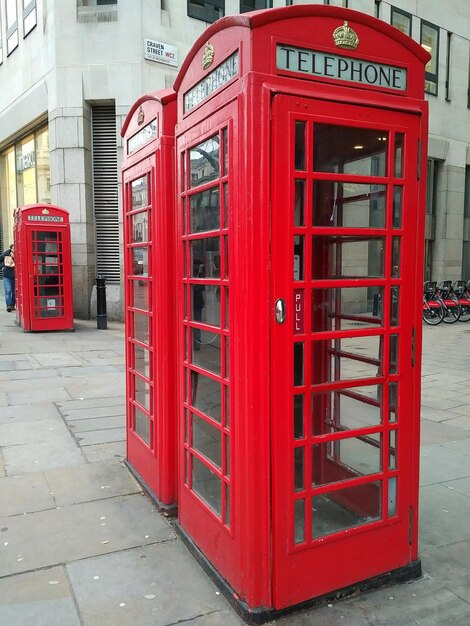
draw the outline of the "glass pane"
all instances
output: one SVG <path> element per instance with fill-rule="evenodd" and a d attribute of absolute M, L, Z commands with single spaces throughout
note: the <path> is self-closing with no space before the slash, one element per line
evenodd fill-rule
<path fill-rule="evenodd" d="M 344 288 L 322 289 L 312 289 L 312 332 L 358 328 L 370 328 L 383 326 L 383 287 L 345 287 Z"/>
<path fill-rule="evenodd" d="M 229 328 L 229 290 L 226 286 L 224 289 L 225 295 L 225 319 L 224 328 L 227 329 Z"/>
<path fill-rule="evenodd" d="M 294 238 L 294 280 L 299 281 L 304 279 L 304 243 L 305 237 L 297 235 Z"/>
<path fill-rule="evenodd" d="M 390 344 L 389 367 L 389 373 L 394 374 L 398 373 L 398 348 L 399 344 L 398 339 L 398 335 L 390 335 Z"/>
<path fill-rule="evenodd" d="M 229 485 L 225 485 L 225 524 L 230 527 L 230 489 Z"/>
<path fill-rule="evenodd" d="M 231 467 L 230 460 L 231 462 L 230 447 L 230 441 L 231 441 L 230 437 L 226 436 L 224 436 L 225 448 L 225 474 L 226 476 L 230 476 L 231 471 Z"/>
<path fill-rule="evenodd" d="M 221 469 L 221 432 L 216 428 L 203 419 L 198 416 L 193 414 L 192 417 L 192 447 L 197 450 Z"/>
<path fill-rule="evenodd" d="M 192 359 L 192 363 L 219 375 L 221 374 L 221 362 L 220 339 L 219 335 L 196 328 L 192 328 L 192 335 L 193 354 Z"/>
<path fill-rule="evenodd" d="M 149 319 L 146 315 L 135 313 L 133 314 L 134 322 L 134 338 L 142 343 L 149 344 Z"/>
<path fill-rule="evenodd" d="M 396 278 L 400 277 L 400 263 L 401 261 L 400 256 L 401 242 L 401 238 L 397 237 L 392 237 L 392 278 Z"/>
<path fill-rule="evenodd" d="M 391 288 L 390 316 L 390 325 L 394 326 L 398 325 L 399 321 L 400 295 L 400 286 L 395 286 Z"/>
<path fill-rule="evenodd" d="M 225 335 L 225 365 L 224 376 L 227 380 L 230 376 L 230 344 L 229 337 Z"/>
<path fill-rule="evenodd" d="M 389 385 L 389 422 L 397 422 L 398 416 L 397 417 L 398 401 L 398 382 L 390 382 Z"/>
<path fill-rule="evenodd" d="M 225 426 L 226 428 L 230 428 L 230 417 L 231 413 L 230 408 L 230 389 L 228 386 L 224 386 L 225 394 Z"/>
<path fill-rule="evenodd" d="M 220 197 L 219 188 L 215 187 L 204 191 L 191 196 L 190 200 L 191 214 L 191 232 L 198 232 L 216 230 L 220 228 Z"/>
<path fill-rule="evenodd" d="M 132 210 L 142 208 L 148 205 L 148 199 L 147 176 L 144 176 L 136 180 L 131 182 L 132 204 Z"/>
<path fill-rule="evenodd" d="M 147 445 L 150 445 L 150 420 L 148 416 L 134 406 L 135 422 L 134 428 L 135 432 L 139 435 Z"/>
<path fill-rule="evenodd" d="M 354 437 L 312 445 L 312 487 L 324 485 L 343 480 L 360 477 L 377 473 L 381 471 L 381 434 Z"/>
<path fill-rule="evenodd" d="M 294 439 L 300 439 L 304 437 L 304 421 L 303 412 L 304 400 L 304 396 L 300 394 L 296 394 L 294 397 Z"/>
<path fill-rule="evenodd" d="M 371 386 L 357 387 L 328 392 L 312 394 L 312 411 L 311 420 L 313 436 L 380 425 L 382 421 L 382 385 L 373 385 Z"/>
<path fill-rule="evenodd" d="M 144 281 L 132 280 L 133 296 L 133 307 L 141 309 L 147 311 L 149 310 L 149 285 L 148 281 Z"/>
<path fill-rule="evenodd" d="M 295 180 L 295 189 L 294 212 L 294 226 L 303 226 L 304 224 L 305 193 L 305 180 Z"/>
<path fill-rule="evenodd" d="M 314 539 L 381 519 L 381 482 L 375 482 L 326 493 L 312 498 L 312 538 Z"/>
<path fill-rule="evenodd" d="M 228 132 L 226 127 L 222 131 L 223 154 L 223 176 L 227 176 L 229 172 L 229 167 L 228 144 Z"/>
<path fill-rule="evenodd" d="M 387 163 L 388 132 L 378 130 L 321 124 L 314 124 L 314 171 L 371 176 L 385 176 Z"/>
<path fill-rule="evenodd" d="M 382 375 L 382 336 L 365 336 L 367 337 L 343 338 L 312 342 L 312 384 L 318 384 L 346 380 L 377 377 Z"/>
<path fill-rule="evenodd" d="M 229 227 L 229 200 L 228 185 L 226 182 L 223 186 L 224 194 L 224 221 L 223 228 L 228 229 Z"/>
<path fill-rule="evenodd" d="M 221 479 L 196 457 L 192 456 L 192 490 L 201 497 L 206 503 L 210 507 L 219 515 L 221 515 Z"/>
<path fill-rule="evenodd" d="M 392 226 L 397 229 L 402 227 L 402 218 L 403 196 L 403 188 L 400 186 L 394 186 L 393 205 L 393 217 Z"/>
<path fill-rule="evenodd" d="M 148 378 L 150 378 L 150 351 L 136 344 L 133 344 L 134 356 L 134 367 L 135 371 Z"/>
<path fill-rule="evenodd" d="M 319 181 L 314 183 L 313 204 L 313 226 L 364 228 L 385 228 L 386 201 L 386 185 L 370 185 L 355 183 L 345 183 L 329 181 Z"/>
<path fill-rule="evenodd" d="M 304 447 L 294 448 L 294 490 L 297 491 L 304 489 Z"/>
<path fill-rule="evenodd" d="M 388 516 L 391 517 L 396 515 L 397 491 L 397 477 L 390 477 L 388 483 Z"/>
<path fill-rule="evenodd" d="M 190 187 L 198 186 L 219 178 L 220 174 L 219 153 L 219 135 L 217 134 L 190 150 Z"/>
<path fill-rule="evenodd" d="M 132 243 L 144 242 L 148 241 L 148 211 L 144 211 L 132 215 Z"/>
<path fill-rule="evenodd" d="M 395 136 L 394 172 L 394 176 L 398 178 L 403 178 L 404 149 L 404 133 L 397 133 Z"/>
<path fill-rule="evenodd" d="M 397 431 L 392 429 L 389 433 L 389 469 L 392 470 L 397 468 Z"/>
<path fill-rule="evenodd" d="M 312 239 L 312 279 L 324 279 L 348 277 L 360 278 L 383 277 L 384 273 L 384 238 L 365 238 L 342 236 L 329 236 L 315 235 Z"/>
<path fill-rule="evenodd" d="M 220 237 L 211 237 L 209 238 L 198 239 L 190 242 L 191 256 L 191 276 L 195 278 L 213 277 L 214 269 L 217 265 L 216 257 L 220 258 Z"/>
<path fill-rule="evenodd" d="M 221 421 L 221 394 L 220 383 L 208 377 L 196 372 L 192 372 L 192 405 L 199 410 L 219 422 Z"/>
<path fill-rule="evenodd" d="M 295 170 L 305 171 L 306 167 L 305 162 L 305 152 L 306 138 L 305 140 L 306 123 L 301 121 L 295 121 Z"/>
<path fill-rule="evenodd" d="M 150 402 L 151 394 L 151 389 L 148 383 L 144 380 L 137 376 L 134 376 L 135 386 L 135 400 L 144 408 L 150 412 L 151 408 Z"/>
<path fill-rule="evenodd" d="M 220 286 L 212 285 L 196 284 L 198 285 L 191 285 L 192 301 L 192 313 L 191 320 L 215 326 L 220 327 Z"/>
<path fill-rule="evenodd" d="M 133 261 L 132 269 L 133 275 L 149 276 L 148 259 L 148 247 L 139 247 L 137 248 L 132 248 L 132 263 Z"/>
<path fill-rule="evenodd" d="M 304 384 L 304 343 L 294 343 L 294 386 L 300 386 Z"/>
<path fill-rule="evenodd" d="M 294 501 L 294 543 L 296 544 L 301 543 L 305 541 L 305 499 Z"/>

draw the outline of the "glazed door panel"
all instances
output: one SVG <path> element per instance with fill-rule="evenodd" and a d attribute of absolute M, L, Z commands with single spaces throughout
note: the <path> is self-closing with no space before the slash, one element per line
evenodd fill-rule
<path fill-rule="evenodd" d="M 272 361 L 273 540 L 275 608 L 282 608 L 408 564 L 411 560 L 410 527 L 414 465 L 412 461 L 413 431 L 413 340 L 418 152 L 419 116 L 284 96 L 275 96 L 272 117 L 273 165 L 272 238 L 273 282 Z"/>

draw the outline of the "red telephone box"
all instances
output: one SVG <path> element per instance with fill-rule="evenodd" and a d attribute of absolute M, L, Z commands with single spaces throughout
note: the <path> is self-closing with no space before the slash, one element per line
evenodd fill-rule
<path fill-rule="evenodd" d="M 21 206 L 16 210 L 14 231 L 15 241 L 15 279 L 17 298 L 17 320 L 25 331 L 73 330 L 72 270 L 71 261 L 71 245 L 69 215 L 65 209 L 53 205 L 43 204 Z"/>
<path fill-rule="evenodd" d="M 125 155 L 123 173 L 124 244 L 127 397 L 127 463 L 161 508 L 170 511 L 175 508 L 177 483 L 176 470 L 176 356 L 174 218 L 174 129 L 176 118 L 176 94 L 168 89 L 141 97 L 132 107 L 126 119 L 121 133 L 125 143 Z"/>
<path fill-rule="evenodd" d="M 177 78 L 178 118 L 176 137 L 180 295 L 181 420 L 179 442 L 179 528 L 183 537 L 246 619 L 260 621 L 290 607 L 381 582 L 419 576 L 417 540 L 421 327 L 420 295 L 421 291 L 428 103 L 424 101 L 424 67 L 430 55 L 392 26 L 362 13 L 329 6 L 308 5 L 283 8 L 224 18 L 209 27 L 192 48 Z"/>

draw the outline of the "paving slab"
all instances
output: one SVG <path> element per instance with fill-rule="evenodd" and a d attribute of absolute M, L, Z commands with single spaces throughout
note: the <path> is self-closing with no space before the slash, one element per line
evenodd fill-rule
<path fill-rule="evenodd" d="M 104 443 L 109 443 L 123 441 L 126 439 L 126 429 L 124 425 L 122 427 L 114 428 L 110 428 L 102 430 L 97 430 L 78 432 L 75 433 L 76 439 L 81 446 L 86 446 Z"/>
<path fill-rule="evenodd" d="M 35 352 L 34 358 L 40 366 L 51 368 L 78 366 L 79 367 L 84 364 L 80 360 L 73 355 L 64 351 L 59 352 L 53 352 L 39 353 Z"/>
<path fill-rule="evenodd" d="M 67 421 L 69 428 L 76 434 L 91 431 L 111 429 L 125 427 L 126 421 L 126 417 L 123 412 L 119 415 L 108 417 L 97 417 L 89 419 L 84 419 L 71 421 Z"/>
<path fill-rule="evenodd" d="M 469 602 L 470 576 L 470 570 L 469 566 L 470 558 L 470 541 L 466 540 L 446 545 L 433 549 L 423 550 L 422 557 L 422 563 L 423 569 L 431 574 L 435 580 L 439 581 L 440 585 L 448 589 L 467 602 Z M 470 624 L 470 620 L 464 624 Z"/>
<path fill-rule="evenodd" d="M 85 461 L 79 449 L 71 438 L 67 440 L 56 440 L 20 445 L 16 445 L 3 448 L 3 454 L 6 471 L 8 475 L 16 475 L 48 470 L 58 467 L 64 467 L 84 463 Z"/>
<path fill-rule="evenodd" d="M 22 391 L 7 392 L 6 394 L 9 405 L 27 404 L 29 405 L 49 401 L 53 402 L 63 400 L 69 399 L 70 396 L 66 389 L 62 386 L 54 387 L 52 388 L 48 386 L 44 389 L 44 383 L 40 389 L 32 389 L 28 387 Z"/>
<path fill-rule="evenodd" d="M 446 483 L 436 485 L 429 485 L 420 489 L 420 518 L 419 543 L 422 550 L 428 550 L 433 547 L 439 547 L 457 542 L 470 540 L 470 525 L 468 521 L 470 517 L 470 498 L 460 493 L 454 488 L 450 489 Z"/>
<path fill-rule="evenodd" d="M 177 541 L 80 561 L 70 564 L 67 568 L 81 615 L 85 626 L 101 626 L 109 624 L 116 626 L 127 626 L 135 624 L 142 626 L 167 626 L 226 609 L 226 603 L 220 593 L 195 562 L 190 559 L 183 545 Z"/>
<path fill-rule="evenodd" d="M 88 399 L 80 398 L 57 403 L 57 405 L 63 415 L 67 416 L 74 411 L 80 411 L 89 409 L 108 408 L 119 406 L 123 406 L 123 396 L 116 397 L 112 396 L 110 397 L 92 398 Z"/>
<path fill-rule="evenodd" d="M 56 407 L 52 402 L 47 401 L 43 402 L 38 402 L 33 405 L 28 404 L 26 405 L 4 406 L 0 412 L 0 424 L 5 424 L 22 421 L 31 421 L 31 419 L 48 419 L 50 418 L 59 417 L 59 412 Z"/>
<path fill-rule="evenodd" d="M 461 439 L 470 439 L 470 431 L 455 424 L 451 425 L 448 422 L 444 423 L 435 422 L 431 420 L 423 419 L 421 421 L 421 445 L 424 446 L 432 444 L 439 444 L 444 442 L 453 441 Z"/>
<path fill-rule="evenodd" d="M 5 470 L 4 462 L 1 447 L 0 450 L 0 477 L 2 477 L 6 475 Z"/>
<path fill-rule="evenodd" d="M 125 417 L 125 411 L 126 411 L 124 398 L 120 399 L 118 404 L 111 406 L 104 406 L 67 410 L 61 409 L 61 413 L 64 419 L 69 423 L 75 423 L 81 420 L 114 417 Z"/>
<path fill-rule="evenodd" d="M 0 528 L 8 528 L 1 535 L 3 546 L 0 542 L 0 577 L 55 565 L 102 554 L 124 550 L 157 542 L 174 541 L 174 534 L 166 519 L 157 513 L 149 501 L 142 494 L 100 500 L 96 502 L 88 502 L 29 514 L 10 517 L 0 517 Z"/>
<path fill-rule="evenodd" d="M 0 624 L 11 626 L 82 626 L 76 610 L 71 588 L 69 584 L 67 575 L 63 567 L 54 567 L 46 570 L 28 573 L 0 579 Z"/>
<path fill-rule="evenodd" d="M 45 478 L 49 487 L 49 491 L 53 493 L 56 505 L 63 506 L 142 492 L 139 485 L 127 469 L 117 459 L 110 461 L 101 461 L 76 467 L 62 468 L 45 472 Z"/>
<path fill-rule="evenodd" d="M 120 441 L 118 442 L 86 446 L 82 447 L 82 453 L 83 455 L 89 463 L 93 463 L 106 460 L 119 459 L 124 459 L 126 455 L 126 441 Z"/>
<path fill-rule="evenodd" d="M 0 424 L 0 441 L 3 447 L 13 446 L 19 444 L 23 445 L 33 443 L 49 442 L 54 440 L 62 440 L 66 446 L 70 439 L 70 435 L 66 427 L 60 417 L 46 419 L 35 419 L 33 418 L 28 421 L 22 421 L 18 422 L 12 421 L 6 424 Z"/>
<path fill-rule="evenodd" d="M 43 473 L 35 473 L 28 475 L 0 478 L 0 512 L 3 517 L 18 515 L 55 508 L 57 506 L 47 481 Z"/>
<path fill-rule="evenodd" d="M 456 450 L 449 454 L 449 448 L 444 444 L 434 444 L 423 447 L 421 451 L 421 459 L 420 482 L 421 486 L 439 483 L 463 477 L 470 476 L 470 457 Z"/>

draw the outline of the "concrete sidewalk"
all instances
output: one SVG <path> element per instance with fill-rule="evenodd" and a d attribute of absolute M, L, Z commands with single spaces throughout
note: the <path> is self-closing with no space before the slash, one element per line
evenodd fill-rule
<path fill-rule="evenodd" d="M 196 626 L 238 625 L 243 623 L 177 538 L 168 519 L 158 513 L 124 465 L 125 437 L 124 326 L 110 322 L 107 330 L 97 330 L 95 321 L 76 321 L 76 332 L 24 333 L 2 306 L 0 313 L 0 626 L 159 626 L 183 623 Z M 417 581 L 383 589 L 272 622 L 282 626 L 345 626 L 470 625 L 470 323 L 424 328 L 420 552 L 424 576 Z"/>

